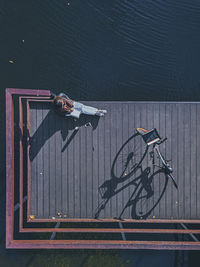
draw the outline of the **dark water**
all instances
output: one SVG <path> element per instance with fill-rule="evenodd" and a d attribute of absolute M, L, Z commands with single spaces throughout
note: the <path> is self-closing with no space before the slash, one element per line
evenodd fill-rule
<path fill-rule="evenodd" d="M 74 99 L 91 100 L 121 100 L 200 101 L 200 1 L 194 0 L 138 0 L 134 1 L 122 0 L 67 0 L 32 1 L 24 0 L 0 0 L 0 83 L 1 101 L 0 112 L 1 138 L 5 141 L 5 125 L 4 112 L 5 108 L 4 91 L 6 87 L 44 89 L 52 89 L 56 92 L 64 91 Z M 6 252 L 4 248 L 5 210 L 5 142 L 1 143 L 0 171 L 2 186 L 0 191 L 1 195 L 1 211 L 0 226 L 2 258 L 0 260 L 0 266 L 37 266 L 37 262 L 45 262 L 46 253 L 35 260 L 33 252 L 16 254 Z M 185 266 L 198 266 L 195 262 L 191 262 L 191 258 L 198 259 L 198 253 L 192 253 L 187 257 L 182 254 L 159 252 L 146 252 L 141 254 L 135 251 L 131 252 L 124 252 L 119 256 L 130 260 L 130 266 L 147 266 L 149 258 L 149 266 L 159 266 L 164 262 L 170 266 L 183 266 L 178 259 L 184 262 Z M 87 266 L 87 261 L 92 262 L 91 255 L 87 256 L 83 266 Z M 68 261 L 61 256 L 63 264 Z M 59 266 L 59 264 L 52 261 L 53 266 Z M 78 266 L 74 261 L 70 266 Z M 95 264 L 90 266 L 100 266 Z"/>
<path fill-rule="evenodd" d="M 199 32 L 200 20 L 200 2 L 196 0 L 142 0 L 138 1 L 118 0 L 94 0 L 52 1 L 0 0 L 1 50 L 0 62 L 1 80 L 1 87 L 36 88 L 46 89 L 53 88 L 58 91 L 63 90 L 70 93 L 72 98 L 98 100 L 200 100 L 200 76 L 200 36 Z M 8 62 L 13 59 L 14 64 Z"/>

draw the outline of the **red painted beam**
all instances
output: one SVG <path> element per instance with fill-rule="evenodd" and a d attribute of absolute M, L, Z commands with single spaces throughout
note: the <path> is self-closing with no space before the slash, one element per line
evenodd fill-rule
<path fill-rule="evenodd" d="M 50 90 L 29 89 L 23 89 L 11 88 L 7 88 L 6 91 L 7 93 L 12 94 L 28 95 L 44 96 L 50 96 L 51 92 L 50 94 Z"/>
<path fill-rule="evenodd" d="M 10 244 L 13 239 L 14 217 L 14 120 L 13 107 L 13 103 L 12 96 L 9 91 L 6 91 L 6 247 Z"/>
<path fill-rule="evenodd" d="M 159 233 L 166 234 L 187 234 L 191 233 L 196 234 L 200 234 L 200 230 L 198 229 L 151 229 L 134 229 L 122 228 L 124 229 L 116 228 L 24 228 L 19 232 L 31 232 L 29 233 L 38 232 L 45 232 L 43 233 L 50 232 L 69 232 L 88 233 L 123 233 L 121 232 L 128 233 L 148 233 L 155 234 Z"/>
<path fill-rule="evenodd" d="M 130 241 L 108 240 L 15 240 L 10 244 L 8 248 L 12 248 L 19 249 L 17 248 L 30 249 L 144 249 L 165 250 L 200 250 L 200 242 L 180 242 L 158 241 Z"/>

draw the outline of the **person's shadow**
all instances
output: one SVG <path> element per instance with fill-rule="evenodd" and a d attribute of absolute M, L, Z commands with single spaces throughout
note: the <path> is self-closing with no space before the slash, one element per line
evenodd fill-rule
<path fill-rule="evenodd" d="M 94 130 L 96 129 L 98 124 L 99 118 L 98 116 L 93 116 L 81 114 L 80 118 L 79 119 L 75 119 L 72 117 L 68 116 L 66 117 L 60 116 L 52 109 L 51 109 L 41 123 L 32 136 L 28 132 L 30 143 L 30 148 L 29 157 L 32 162 L 34 158 L 35 158 L 47 140 L 53 136 L 57 131 L 61 131 L 62 140 L 65 141 L 70 131 L 74 130 L 73 131 L 71 135 L 61 151 L 62 152 L 64 151 L 73 139 L 79 130 L 80 127 L 85 126 L 90 126 Z"/>

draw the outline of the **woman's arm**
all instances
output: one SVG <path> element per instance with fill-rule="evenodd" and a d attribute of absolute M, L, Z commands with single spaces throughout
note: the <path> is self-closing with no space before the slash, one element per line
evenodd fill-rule
<path fill-rule="evenodd" d="M 62 97 L 63 97 L 71 101 L 71 99 L 64 93 L 60 93 L 59 96 Z"/>

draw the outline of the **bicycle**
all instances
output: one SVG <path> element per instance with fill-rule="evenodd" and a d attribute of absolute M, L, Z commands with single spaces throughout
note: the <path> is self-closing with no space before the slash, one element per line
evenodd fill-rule
<path fill-rule="evenodd" d="M 135 171 L 139 168 L 146 155 L 149 150 L 150 146 L 152 146 L 152 150 L 149 152 L 151 160 L 152 158 L 152 163 L 154 167 L 158 167 L 163 170 L 167 177 L 171 179 L 177 190 L 178 188 L 177 184 L 172 174 L 173 170 L 171 166 L 170 166 L 168 162 L 161 153 L 158 147 L 168 139 L 166 138 L 162 139 L 159 135 L 157 129 L 155 128 L 149 131 L 142 128 L 137 128 L 136 133 L 127 140 L 122 146 L 118 152 L 115 158 L 111 169 L 111 173 L 112 177 L 117 178 L 122 182 L 132 176 Z M 162 166 L 155 165 L 155 151 L 162 164 Z"/>

